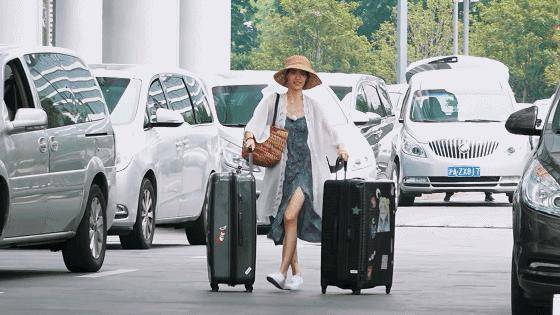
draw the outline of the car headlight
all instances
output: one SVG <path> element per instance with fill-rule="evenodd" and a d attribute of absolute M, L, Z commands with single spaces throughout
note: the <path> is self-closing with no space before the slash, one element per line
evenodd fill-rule
<path fill-rule="evenodd" d="M 249 163 L 241 156 L 241 148 L 232 144 L 228 142 L 223 149 L 223 159 L 226 166 L 233 169 L 237 169 L 240 165 L 243 170 L 250 170 Z M 260 167 L 253 165 L 253 172 L 261 172 Z"/>
<path fill-rule="evenodd" d="M 522 186 L 522 196 L 524 201 L 533 209 L 549 214 L 560 216 L 560 186 L 556 180 L 548 173 L 541 163 L 536 160 L 533 160 L 523 179 Z"/>
<path fill-rule="evenodd" d="M 127 168 L 131 163 L 133 159 L 133 154 L 129 152 L 117 152 L 116 157 L 115 163 L 116 165 L 116 172 L 121 171 Z"/>
<path fill-rule="evenodd" d="M 413 138 L 405 132 L 403 132 L 402 142 L 402 149 L 404 153 L 412 156 L 425 158 L 426 154 L 424 150 L 418 142 Z"/>

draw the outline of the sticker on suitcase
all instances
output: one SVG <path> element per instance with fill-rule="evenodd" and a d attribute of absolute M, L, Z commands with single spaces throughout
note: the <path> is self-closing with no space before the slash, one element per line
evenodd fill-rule
<path fill-rule="evenodd" d="M 387 255 L 382 255 L 381 264 L 381 269 L 383 270 L 387 270 L 388 266 L 388 260 L 389 256 Z"/>
<path fill-rule="evenodd" d="M 219 229 L 218 234 L 216 238 L 216 243 L 219 244 L 223 243 L 223 242 L 225 239 L 227 227 L 227 225 L 223 225 L 225 226 L 219 227 Z"/>
<path fill-rule="evenodd" d="M 251 273 L 252 269 L 253 268 L 249 267 L 245 270 L 245 275 L 249 275 Z"/>
<path fill-rule="evenodd" d="M 373 275 L 373 266 L 369 265 L 371 266 L 368 266 L 367 271 L 367 280 L 371 280 Z"/>

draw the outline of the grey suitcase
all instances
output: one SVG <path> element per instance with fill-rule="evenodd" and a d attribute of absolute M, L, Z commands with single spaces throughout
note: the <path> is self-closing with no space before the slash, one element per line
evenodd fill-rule
<path fill-rule="evenodd" d="M 207 217 L 207 251 L 208 273 L 211 289 L 215 292 L 219 290 L 219 284 L 225 284 L 232 286 L 244 284 L 247 292 L 252 292 L 255 279 L 256 251 L 256 191 L 255 180 L 252 174 L 239 172 L 215 173 L 211 175 L 208 186 L 207 199 L 208 206 Z"/>

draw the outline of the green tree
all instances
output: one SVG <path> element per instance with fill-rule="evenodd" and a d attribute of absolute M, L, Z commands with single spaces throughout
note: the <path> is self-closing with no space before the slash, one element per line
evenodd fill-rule
<path fill-rule="evenodd" d="M 259 46 L 251 52 L 250 57 L 251 62 L 250 67 L 254 69 L 276 69 L 282 66 L 284 60 L 288 55 L 299 54 L 307 56 L 318 71 L 365 72 L 370 67 L 371 59 L 370 44 L 365 36 L 357 36 L 356 31 L 362 22 L 351 12 L 356 9 L 356 3 L 347 3 L 334 0 L 279 0 L 279 7 L 271 6 L 272 0 L 258 0 L 257 4 L 267 11 L 258 23 L 259 33 Z"/>
<path fill-rule="evenodd" d="M 409 2 L 408 9 L 408 58 L 409 62 L 440 55 L 446 55 L 451 53 L 452 47 L 452 2 L 447 0 L 417 0 L 419 1 Z M 374 74 L 385 79 L 389 83 L 395 82 L 396 76 L 396 12 L 393 12 L 392 19 L 383 23 L 378 30 L 373 35 L 373 48 L 374 58 L 372 70 Z"/>
<path fill-rule="evenodd" d="M 256 46 L 257 40 L 257 31 L 254 20 L 256 8 L 255 7 L 255 0 L 232 0 L 231 5 L 231 48 L 232 58 L 231 65 L 232 69 L 244 68 L 248 63 L 247 53 L 251 51 L 252 48 Z"/>
<path fill-rule="evenodd" d="M 363 24 L 358 29 L 357 34 L 366 36 L 370 40 L 374 39 L 372 34 L 378 30 L 383 22 L 390 20 L 393 9 L 397 4 L 397 0 L 350 0 L 358 4 L 354 12 L 356 16 L 362 20 Z M 340 0 L 340 1 L 350 2 L 346 0 Z"/>
<path fill-rule="evenodd" d="M 524 102 L 530 101 L 549 96 L 552 92 L 553 83 L 545 81 L 544 73 L 546 68 L 554 63 L 554 55 L 558 53 L 559 45 L 554 40 L 555 27 L 560 20 L 558 0 L 541 0 L 537 1 L 523 0 L 502 0 L 483 5 L 480 9 L 479 20 L 474 22 L 471 40 L 473 53 L 499 60 L 508 66 L 510 70 L 510 82 L 517 96 Z"/>
<path fill-rule="evenodd" d="M 556 42 L 557 48 L 553 55 L 553 63 L 546 67 L 544 75 L 547 85 L 551 87 L 555 87 L 559 83 L 560 79 L 560 30 L 556 28 L 556 33 L 554 37 L 554 41 Z M 560 27 L 560 24 L 559 26 L 556 27 Z"/>

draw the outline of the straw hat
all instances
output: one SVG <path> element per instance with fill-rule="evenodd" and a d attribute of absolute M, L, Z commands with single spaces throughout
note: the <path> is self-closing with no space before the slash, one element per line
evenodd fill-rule
<path fill-rule="evenodd" d="M 284 68 L 280 70 L 274 74 L 274 79 L 281 85 L 287 87 L 287 82 L 285 76 L 288 69 L 297 69 L 305 71 L 309 74 L 309 76 L 303 89 L 307 90 L 315 87 L 323 83 L 319 78 L 314 70 L 312 69 L 311 64 L 305 56 L 296 55 L 286 58 L 284 64 Z"/>

